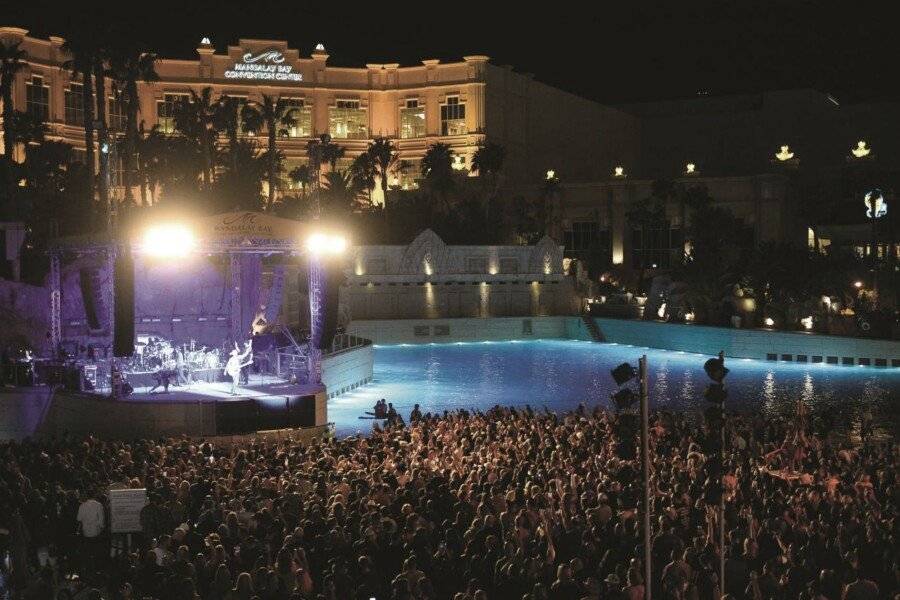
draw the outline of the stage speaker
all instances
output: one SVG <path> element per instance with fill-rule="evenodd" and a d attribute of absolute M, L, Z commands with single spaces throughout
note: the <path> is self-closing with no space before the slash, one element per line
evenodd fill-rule
<path fill-rule="evenodd" d="M 79 272 L 79 279 L 82 298 L 86 318 L 88 325 L 91 330 L 97 330 L 101 328 L 101 321 L 98 313 L 99 305 L 98 291 L 96 283 L 96 274 L 94 269 L 86 268 L 82 268 Z"/>
<path fill-rule="evenodd" d="M 135 282 L 134 261 L 129 248 L 126 247 L 119 252 L 116 258 L 114 270 L 114 316 L 113 339 L 113 356 L 118 357 L 129 357 L 133 355 L 134 351 L 135 321 Z"/>
<path fill-rule="evenodd" d="M 324 314 L 322 335 L 319 345 L 319 349 L 325 350 L 331 347 L 337 329 L 339 310 L 339 294 L 341 285 L 344 283 L 344 274 L 340 265 L 335 263 L 326 265 L 325 285 Z"/>

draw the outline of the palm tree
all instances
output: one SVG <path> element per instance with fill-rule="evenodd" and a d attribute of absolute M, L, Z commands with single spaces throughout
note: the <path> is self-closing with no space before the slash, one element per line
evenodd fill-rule
<path fill-rule="evenodd" d="M 395 170 L 399 162 L 399 155 L 395 146 L 389 139 L 382 137 L 378 137 L 369 145 L 366 153 L 369 157 L 370 161 L 374 168 L 374 174 L 380 178 L 380 184 L 383 195 L 384 205 L 386 208 L 390 173 Z"/>
<path fill-rule="evenodd" d="M 327 213 L 333 217 L 339 216 L 350 212 L 355 198 L 359 190 L 355 185 L 352 174 L 346 170 L 329 171 L 325 176 L 325 181 L 322 187 Z"/>
<path fill-rule="evenodd" d="M 156 54 L 144 50 L 143 46 L 129 39 L 117 45 L 110 59 L 112 73 L 121 91 L 126 115 L 126 128 L 124 140 L 124 172 L 125 202 L 130 205 L 134 204 L 133 190 L 138 132 L 137 116 L 140 111 L 138 89 L 138 81 L 151 82 L 160 79 L 155 71 Z"/>
<path fill-rule="evenodd" d="M 97 117 L 97 140 L 99 151 L 99 205 L 110 214 L 111 208 L 109 202 L 109 185 L 110 181 L 109 162 L 109 153 L 110 145 L 107 118 L 107 105 L 106 78 L 109 73 L 107 67 L 108 61 L 107 57 L 108 53 L 106 49 L 99 46 L 94 55 L 93 65 L 94 95 L 96 99 Z"/>
<path fill-rule="evenodd" d="M 215 118 L 214 116 L 215 128 L 220 132 L 224 132 L 229 141 L 229 145 L 235 145 L 238 141 L 239 136 L 242 128 L 241 118 L 243 108 L 247 101 L 243 98 L 221 95 L 215 105 Z"/>
<path fill-rule="evenodd" d="M 297 166 L 288 173 L 288 177 L 296 184 L 300 186 L 301 194 L 302 196 L 306 196 L 307 188 L 310 184 L 313 173 L 309 165 L 307 164 Z"/>
<path fill-rule="evenodd" d="M 472 158 L 472 169 L 477 171 L 480 179 L 487 184 L 487 194 L 485 200 L 485 220 L 490 223 L 490 208 L 498 194 L 501 179 L 500 175 L 505 157 L 505 148 L 499 144 L 488 142 L 477 149 Z"/>
<path fill-rule="evenodd" d="M 372 157 L 368 152 L 364 152 L 356 157 L 351 165 L 349 172 L 353 180 L 355 187 L 361 192 L 365 191 L 367 198 L 371 204 L 371 193 L 375 186 L 375 180 L 377 168 L 374 163 Z"/>
<path fill-rule="evenodd" d="M 287 136 L 287 129 L 296 123 L 293 113 L 297 110 L 285 99 L 272 97 L 264 94 L 261 102 L 245 106 L 242 112 L 245 125 L 249 131 L 260 132 L 264 125 L 267 132 L 268 142 L 267 158 L 268 162 L 268 197 L 265 209 L 269 210 L 274 206 L 279 175 L 279 165 L 276 141 L 278 136 Z"/>
<path fill-rule="evenodd" d="M 453 172 L 452 166 L 454 153 L 450 146 L 442 143 L 435 143 L 428 148 L 422 159 L 420 166 L 422 175 L 429 188 L 442 199 L 448 214 L 451 210 L 449 199 L 449 194 L 454 187 Z"/>
<path fill-rule="evenodd" d="M 175 108 L 174 117 L 175 128 L 183 135 L 197 145 L 204 162 L 202 177 L 204 187 L 208 187 L 212 182 L 214 174 L 214 161 L 216 150 L 216 142 L 218 135 L 216 125 L 219 120 L 219 109 L 216 102 L 212 101 L 212 87 L 204 87 L 198 95 L 194 90 L 190 90 L 190 95 L 179 102 Z"/>
<path fill-rule="evenodd" d="M 10 44 L 0 41 L 0 97 L 3 103 L 3 113 L 4 131 L 3 135 L 4 147 L 4 156 L 10 168 L 14 161 L 14 148 L 15 150 L 13 125 L 14 119 L 14 109 L 12 95 L 13 86 L 17 74 L 25 68 L 24 60 L 27 56 L 26 52 L 19 48 L 20 42 Z"/>
<path fill-rule="evenodd" d="M 64 63 L 64 68 L 71 70 L 73 75 L 80 75 L 82 83 L 83 121 L 85 145 L 85 159 L 88 188 L 92 200 L 93 196 L 95 175 L 94 142 L 94 105 L 93 74 L 94 66 L 99 50 L 97 43 L 97 37 L 88 34 L 71 37 L 64 43 L 62 49 L 70 54 L 72 58 Z"/>

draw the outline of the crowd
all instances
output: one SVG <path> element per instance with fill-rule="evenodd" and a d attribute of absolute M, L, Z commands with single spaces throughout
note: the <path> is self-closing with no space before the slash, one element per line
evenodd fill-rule
<path fill-rule="evenodd" d="M 583 409 L 564 415 L 497 407 L 485 413 L 413 414 L 408 425 L 390 425 L 366 437 L 299 442 L 262 440 L 226 447 L 196 440 L 176 439 L 122 443 L 89 438 L 0 444 L 0 542 L 7 557 L 3 573 L 26 598 L 48 598 L 76 572 L 98 591 L 84 590 L 79 597 L 175 600 L 389 600 L 527 600 L 639 600 L 644 594 L 640 464 L 622 455 L 615 414 Z M 734 414 L 727 423 L 724 593 L 730 598 L 828 600 L 899 597 L 897 454 L 893 442 L 866 441 L 857 447 L 820 435 L 810 423 L 799 437 L 795 421 Z M 719 597 L 717 512 L 704 501 L 704 427 L 689 415 L 661 413 L 652 416 L 652 584 L 654 598 L 708 600 Z M 150 500 L 139 516 L 144 532 L 132 536 L 130 549 L 120 535 L 110 535 L 104 498 L 110 487 L 147 488 Z"/>

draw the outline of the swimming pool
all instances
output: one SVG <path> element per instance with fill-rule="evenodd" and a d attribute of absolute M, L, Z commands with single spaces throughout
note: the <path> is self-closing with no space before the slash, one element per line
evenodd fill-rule
<path fill-rule="evenodd" d="M 415 403 L 419 403 L 423 412 L 460 409 L 486 409 L 496 404 L 522 406 L 562 411 L 574 409 L 581 401 L 592 407 L 599 403 L 610 408 L 609 395 L 617 389 L 609 370 L 625 360 L 635 365 L 642 354 L 648 355 L 651 406 L 676 410 L 695 410 L 702 407 L 702 393 L 709 382 L 701 366 L 708 356 L 620 345 L 568 340 L 539 340 L 499 342 L 466 342 L 442 344 L 376 346 L 373 383 L 328 401 L 328 419 L 335 424 L 337 436 L 369 431 L 373 421 L 359 418 L 381 398 L 389 400 L 406 419 Z M 741 359 L 725 359 L 730 372 L 726 381 L 729 394 L 727 410 L 760 411 L 769 414 L 792 411 L 799 397 L 814 410 L 836 405 L 848 420 L 867 406 L 891 433 L 900 410 L 900 369 L 879 369 L 813 364 L 779 363 Z"/>

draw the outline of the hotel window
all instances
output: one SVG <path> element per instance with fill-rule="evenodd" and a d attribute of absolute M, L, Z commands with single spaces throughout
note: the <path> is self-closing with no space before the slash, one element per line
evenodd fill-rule
<path fill-rule="evenodd" d="M 645 268 L 669 268 L 683 257 L 684 247 L 684 241 L 681 227 L 671 227 L 667 221 L 662 228 L 632 229 L 632 257 L 634 266 L 639 266 Z"/>
<path fill-rule="evenodd" d="M 611 261 L 611 241 L 609 229 L 601 229 L 599 224 L 595 221 L 587 221 L 581 222 L 577 221 L 572 223 L 571 229 L 564 232 L 564 244 L 566 253 L 569 257 L 586 259 L 590 255 L 598 258 L 600 263 L 605 264 Z"/>
<path fill-rule="evenodd" d="M 171 134 L 175 132 L 175 121 L 174 117 L 178 103 L 189 96 L 187 94 L 169 93 L 165 93 L 162 100 L 157 100 L 157 121 L 161 132 L 167 134 Z"/>
<path fill-rule="evenodd" d="M 466 114 L 466 106 L 465 102 L 461 102 L 458 96 L 448 96 L 445 103 L 441 105 L 441 135 L 446 136 L 462 135 L 467 133 L 465 118 Z"/>
<path fill-rule="evenodd" d="M 407 99 L 405 107 L 400 109 L 400 137 L 405 139 L 425 137 L 426 133 L 425 118 L 425 107 L 421 106 L 418 99 Z"/>
<path fill-rule="evenodd" d="M 69 125 L 84 126 L 84 115 L 83 88 L 82 84 L 76 83 L 71 83 L 64 93 L 65 108 L 64 113 L 65 123 Z"/>
<path fill-rule="evenodd" d="M 284 99 L 283 103 L 289 107 L 286 112 L 290 111 L 289 114 L 294 121 L 293 125 L 286 127 L 287 133 L 287 137 L 294 138 L 307 138 L 312 137 L 312 113 L 311 106 L 307 105 L 303 99 Z"/>
<path fill-rule="evenodd" d="M 421 176 L 421 165 L 420 160 L 413 160 L 408 159 L 400 161 L 400 166 L 397 170 L 399 187 L 404 190 L 418 189 L 418 180 Z"/>
<path fill-rule="evenodd" d="M 109 97 L 107 104 L 107 116 L 108 126 L 111 131 L 123 131 L 126 129 L 127 119 L 124 107 L 124 104 L 121 98 Z"/>
<path fill-rule="evenodd" d="M 44 85 L 44 81 L 43 77 L 37 76 L 32 76 L 31 81 L 26 84 L 26 111 L 44 122 L 50 121 L 49 108 L 49 86 Z"/>
<path fill-rule="evenodd" d="M 329 132 L 333 138 L 342 139 L 367 139 L 367 110 L 361 106 L 359 100 L 337 100 L 335 106 L 331 107 L 329 113 Z"/>

